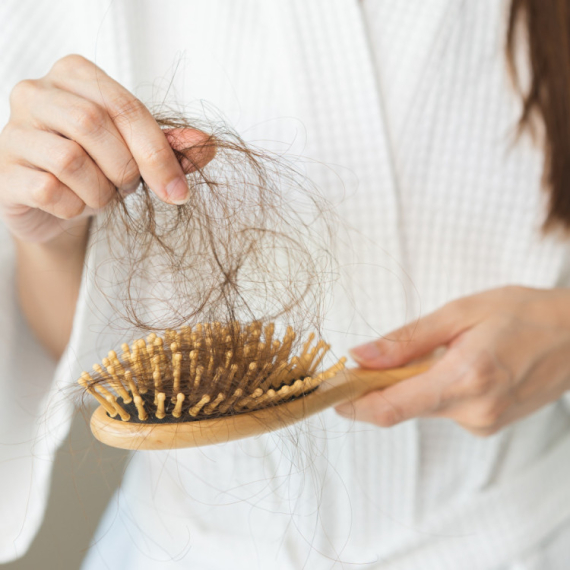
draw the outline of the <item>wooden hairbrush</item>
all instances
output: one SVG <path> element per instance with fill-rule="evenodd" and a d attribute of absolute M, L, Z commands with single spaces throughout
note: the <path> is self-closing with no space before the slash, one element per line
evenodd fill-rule
<path fill-rule="evenodd" d="M 315 334 L 309 336 L 297 355 L 293 355 L 296 335 L 292 328 L 288 328 L 281 340 L 274 338 L 275 328 L 272 323 L 263 326 L 258 321 L 245 326 L 235 321 L 226 326 L 216 322 L 166 331 L 163 338 L 153 333 L 145 340 L 135 340 L 131 346 L 123 343 L 121 358 L 112 350 L 101 364 L 93 365 L 94 374 L 83 372 L 78 382 L 101 403 L 91 418 L 91 429 L 96 438 L 108 445 L 124 449 L 147 450 L 169 449 L 209 445 L 257 435 L 285 427 L 336 404 L 357 398 L 373 390 L 381 389 L 422 372 L 429 367 L 426 363 L 388 370 L 345 369 L 345 357 L 331 367 L 319 373 L 319 368 L 330 347 L 322 340 L 314 343 Z"/>

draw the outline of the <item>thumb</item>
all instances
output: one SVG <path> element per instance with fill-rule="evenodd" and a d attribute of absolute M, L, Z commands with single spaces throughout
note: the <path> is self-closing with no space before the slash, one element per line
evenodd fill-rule
<path fill-rule="evenodd" d="M 185 173 L 187 174 L 205 166 L 216 156 L 216 140 L 213 135 L 209 135 L 199 130 L 190 128 L 169 128 L 163 130 L 169 144 L 176 152 L 177 157 Z"/>
<path fill-rule="evenodd" d="M 348 352 L 360 366 L 367 368 L 388 368 L 401 366 L 412 360 L 425 356 L 440 346 L 449 344 L 452 340 L 475 323 L 475 315 L 467 298 L 449 303 L 432 313 L 408 324 L 388 334 L 382 338 L 353 348 Z"/>

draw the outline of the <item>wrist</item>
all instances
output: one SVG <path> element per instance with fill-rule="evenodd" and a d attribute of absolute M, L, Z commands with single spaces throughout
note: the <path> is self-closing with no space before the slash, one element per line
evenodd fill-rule
<path fill-rule="evenodd" d="M 90 218 L 85 218 L 73 224 L 60 234 L 48 241 L 39 243 L 27 242 L 15 237 L 17 256 L 17 288 L 21 308 L 34 333 L 47 350 L 57 358 L 61 356 L 70 336 L 82 276 L 90 222 Z"/>
<path fill-rule="evenodd" d="M 69 260 L 70 263 L 75 263 L 78 257 L 83 258 L 85 254 L 91 218 L 84 218 L 79 220 L 75 220 L 67 226 L 64 231 L 46 241 L 37 242 L 23 239 L 13 234 L 12 235 L 18 254 L 18 258 L 22 254 L 35 257 L 39 259 L 45 258 L 47 263 L 54 259 Z"/>

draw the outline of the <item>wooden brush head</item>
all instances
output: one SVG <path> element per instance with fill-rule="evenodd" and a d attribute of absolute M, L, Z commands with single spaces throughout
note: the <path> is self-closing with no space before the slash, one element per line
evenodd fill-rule
<path fill-rule="evenodd" d="M 123 422 L 146 424 L 160 424 L 179 423 L 230 416 L 258 410 L 290 401 L 314 391 L 321 383 L 344 368 L 344 357 L 329 369 L 319 372 L 323 359 L 330 347 L 323 341 L 314 342 L 315 335 L 311 333 L 303 344 L 296 342 L 296 334 L 290 326 L 281 340 L 276 338 L 274 323 L 263 325 L 259 322 L 243 325 L 236 321 L 226 324 L 215 322 L 166 331 L 162 337 L 151 333 L 146 340 L 136 339 L 131 345 L 123 344 L 121 357 L 113 350 L 101 363 L 93 366 L 93 374 L 83 372 L 78 382 L 98 401 L 110 417 Z"/>

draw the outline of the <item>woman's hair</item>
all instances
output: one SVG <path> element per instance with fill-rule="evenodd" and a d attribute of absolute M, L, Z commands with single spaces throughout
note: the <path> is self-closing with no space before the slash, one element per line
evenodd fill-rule
<path fill-rule="evenodd" d="M 542 122 L 545 158 L 543 179 L 545 187 L 549 192 L 549 211 L 543 227 L 547 230 L 559 225 L 570 231 L 570 0 L 512 0 L 507 37 L 507 53 L 510 66 L 523 98 L 523 109 L 519 124 L 522 129 L 533 129 L 537 118 Z M 531 75 L 528 84 L 522 87 L 516 63 L 518 59 L 516 50 L 523 42 L 528 48 L 528 61 Z"/>

